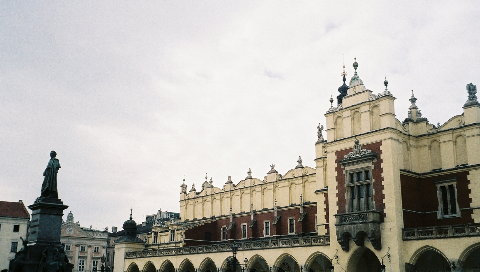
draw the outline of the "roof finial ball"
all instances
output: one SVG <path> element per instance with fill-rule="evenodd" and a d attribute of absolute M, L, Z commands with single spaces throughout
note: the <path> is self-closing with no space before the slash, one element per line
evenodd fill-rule
<path fill-rule="evenodd" d="M 357 73 L 358 64 L 355 57 L 354 59 L 353 67 L 355 70 L 355 76 Z"/>

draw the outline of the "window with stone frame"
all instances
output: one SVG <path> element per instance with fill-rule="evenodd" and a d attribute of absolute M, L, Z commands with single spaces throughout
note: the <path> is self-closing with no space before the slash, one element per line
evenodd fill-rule
<path fill-rule="evenodd" d="M 247 224 L 245 223 L 244 222 L 241 226 L 242 239 L 246 239 L 247 237 Z"/>
<path fill-rule="evenodd" d="M 78 271 L 85 271 L 85 259 L 81 258 L 78 261 Z"/>
<path fill-rule="evenodd" d="M 264 236 L 270 236 L 270 221 L 264 221 Z"/>
<path fill-rule="evenodd" d="M 10 252 L 15 253 L 17 252 L 18 244 L 18 242 L 11 242 L 11 248 Z"/>
<path fill-rule="evenodd" d="M 347 201 L 347 212 L 360 212 L 365 211 L 374 210 L 373 192 L 372 183 L 372 171 L 371 167 L 361 167 L 363 168 L 352 169 L 346 170 Z"/>
<path fill-rule="evenodd" d="M 295 218 L 291 217 L 289 218 L 288 219 L 288 234 L 294 234 L 295 232 Z"/>
<path fill-rule="evenodd" d="M 85 245 L 81 245 L 80 248 L 80 252 L 85 252 L 86 250 L 86 246 Z"/>
<path fill-rule="evenodd" d="M 158 232 L 153 232 L 153 243 L 156 244 L 158 243 Z"/>
<path fill-rule="evenodd" d="M 70 244 L 65 244 L 65 251 L 70 251 L 71 249 L 71 248 Z"/>
<path fill-rule="evenodd" d="M 437 214 L 439 219 L 442 218 L 460 217 L 460 210 L 458 206 L 457 196 L 456 181 L 452 180 L 447 181 L 443 181 L 436 183 L 437 189 L 438 206 L 438 210 Z"/>
<path fill-rule="evenodd" d="M 97 269 L 99 261 L 97 260 L 93 260 L 92 265 L 92 270 L 94 271 L 98 271 L 98 267 Z"/>
<path fill-rule="evenodd" d="M 222 226 L 221 229 L 221 240 L 227 240 L 227 228 L 226 226 Z"/>
<path fill-rule="evenodd" d="M 170 242 L 174 242 L 175 240 L 175 230 L 170 230 Z"/>
<path fill-rule="evenodd" d="M 99 252 L 99 248 L 100 247 L 96 246 L 94 248 L 94 253 L 98 253 Z"/>

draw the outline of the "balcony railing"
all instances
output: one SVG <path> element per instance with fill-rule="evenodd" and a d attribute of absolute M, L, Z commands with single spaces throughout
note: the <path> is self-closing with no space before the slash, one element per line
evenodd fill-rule
<path fill-rule="evenodd" d="M 276 237 L 264 238 L 256 240 L 234 241 L 238 246 L 238 250 L 275 249 L 273 248 L 292 247 L 325 246 L 329 245 L 330 241 L 329 236 L 290 236 L 286 237 Z M 172 248 L 148 249 L 141 251 L 126 252 L 126 259 L 151 257 L 170 256 L 192 254 L 198 254 L 222 252 L 231 252 L 231 242 L 223 242 L 207 245 Z"/>
<path fill-rule="evenodd" d="M 403 240 L 414 240 L 433 239 L 450 238 L 467 237 L 476 236 L 480 236 L 480 224 L 467 224 L 465 225 L 436 226 L 432 227 L 410 228 L 403 229 Z"/>
<path fill-rule="evenodd" d="M 382 215 L 380 212 L 376 211 L 366 211 L 364 212 L 357 212 L 351 213 L 337 214 L 335 215 L 336 221 L 336 226 L 343 225 L 359 224 L 366 223 L 381 223 L 382 221 Z"/>

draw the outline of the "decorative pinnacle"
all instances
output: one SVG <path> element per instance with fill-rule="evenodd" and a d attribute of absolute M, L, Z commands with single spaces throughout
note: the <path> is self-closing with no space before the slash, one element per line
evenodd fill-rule
<path fill-rule="evenodd" d="M 205 181 L 208 181 L 208 174 L 206 172 Z"/>
<path fill-rule="evenodd" d="M 343 78 L 343 79 L 344 84 L 346 80 L 346 76 L 347 74 L 345 70 L 345 65 L 343 65 L 343 73 L 342 71 L 341 75 Z"/>
<path fill-rule="evenodd" d="M 131 207 L 130 211 L 130 215 L 129 219 L 132 220 L 132 214 L 133 210 Z"/>
<path fill-rule="evenodd" d="M 302 162 L 303 162 L 301 157 L 300 155 L 297 161 L 298 164 L 297 164 L 296 168 L 303 168 Z"/>
<path fill-rule="evenodd" d="M 331 94 L 330 100 L 329 100 L 331 104 L 331 108 L 333 108 L 333 101 L 334 101 L 332 96 Z"/>
<path fill-rule="evenodd" d="M 414 95 L 413 89 L 411 92 L 412 92 L 411 98 L 408 100 L 412 103 L 411 104 L 410 108 L 416 108 L 415 101 L 416 103 L 417 99 Z"/>
<path fill-rule="evenodd" d="M 252 172 L 250 168 L 249 168 L 247 172 L 247 177 L 245 178 L 250 179 L 253 177 L 251 176 Z"/>
<path fill-rule="evenodd" d="M 356 58 L 354 58 L 353 68 L 355 69 L 355 75 L 357 75 L 357 72 L 358 64 L 356 60 Z"/>
<path fill-rule="evenodd" d="M 386 92 L 388 89 L 388 80 L 386 79 L 386 75 L 385 78 L 384 82 L 385 88 Z"/>

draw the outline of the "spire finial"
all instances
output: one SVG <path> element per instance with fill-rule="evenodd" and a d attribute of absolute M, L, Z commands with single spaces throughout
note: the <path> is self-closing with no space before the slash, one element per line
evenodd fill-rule
<path fill-rule="evenodd" d="M 356 56 L 354 59 L 353 67 L 355 70 L 355 75 L 357 75 L 357 72 L 358 64 L 356 60 Z"/>
<path fill-rule="evenodd" d="M 333 102 L 334 100 L 332 94 L 329 100 L 329 101 L 331 105 L 330 109 L 331 108 L 333 108 Z"/>
<path fill-rule="evenodd" d="M 418 108 L 417 107 L 415 104 L 417 100 L 418 99 L 414 96 L 414 92 L 415 91 L 411 90 L 411 98 L 409 100 L 411 103 L 410 109 L 414 108 Z"/>
<path fill-rule="evenodd" d="M 384 86 L 385 84 L 385 91 L 389 90 L 388 89 L 388 81 L 385 75 Z"/>
<path fill-rule="evenodd" d="M 130 211 L 130 215 L 129 219 L 132 220 L 132 216 L 133 210 L 131 207 Z"/>
<path fill-rule="evenodd" d="M 208 181 L 208 174 L 206 172 L 205 181 Z"/>
<path fill-rule="evenodd" d="M 251 179 L 252 178 L 251 174 L 252 174 L 251 168 L 249 168 L 247 172 L 247 176 L 246 179 Z"/>

